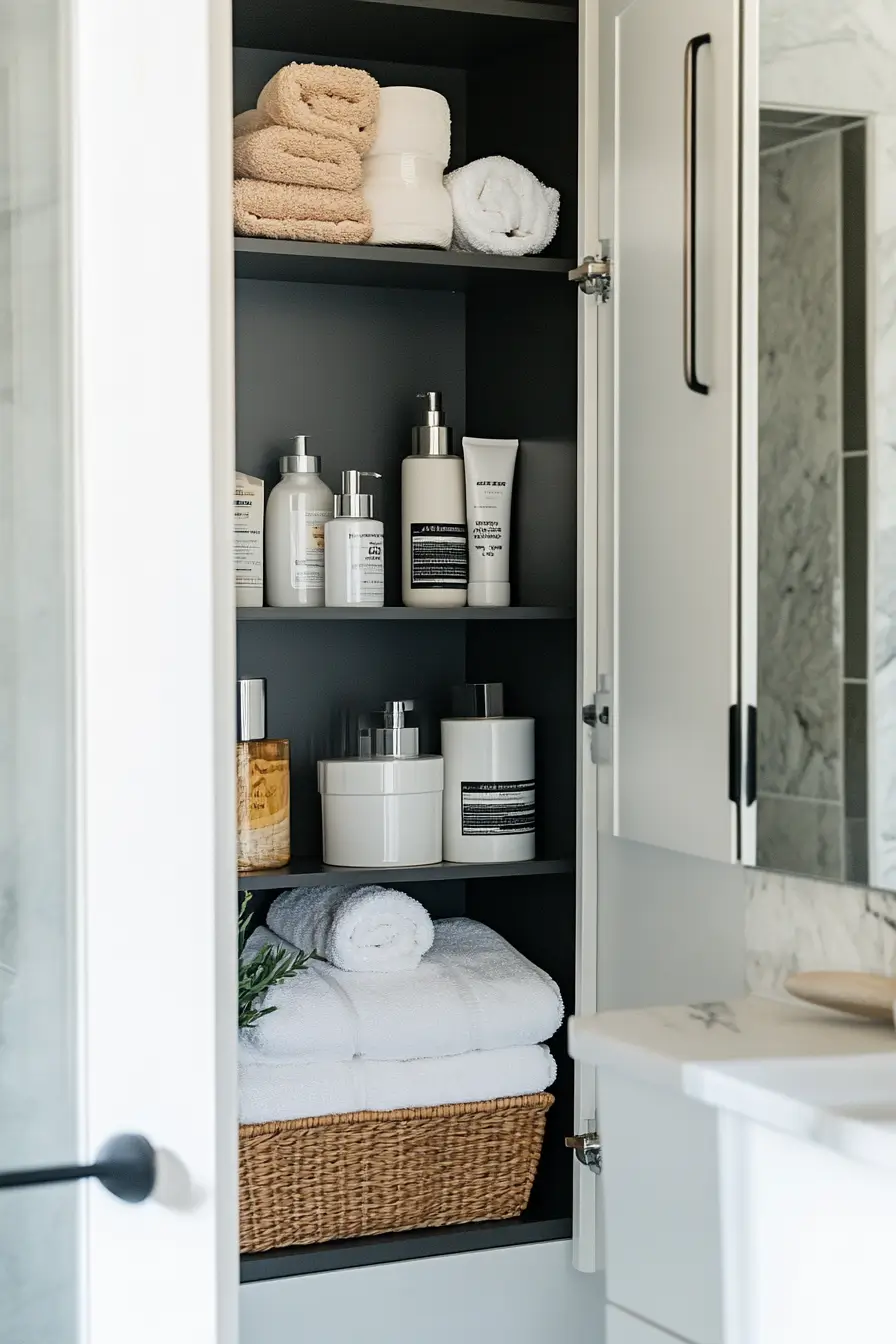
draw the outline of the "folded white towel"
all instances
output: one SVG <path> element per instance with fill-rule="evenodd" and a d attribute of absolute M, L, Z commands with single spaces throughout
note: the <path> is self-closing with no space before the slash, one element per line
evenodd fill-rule
<path fill-rule="evenodd" d="M 548 1048 L 541 1045 L 472 1052 L 450 1057 L 404 1061 L 373 1061 L 358 1058 L 346 1061 L 269 1062 L 248 1044 L 242 1044 L 239 1057 L 240 1119 L 244 1125 L 369 1110 L 378 1111 L 489 1100 L 500 1097 L 528 1095 L 548 1089 L 556 1077 L 556 1065 Z"/>
<path fill-rule="evenodd" d="M 552 240 L 557 230 L 559 214 L 559 194 L 555 189 L 546 187 L 527 169 L 507 158 L 493 156 L 474 161 L 447 175 L 444 181 L 452 201 L 454 216 L 454 247 L 458 250 L 517 256 L 540 253 Z"/>
<path fill-rule="evenodd" d="M 432 946 L 434 934 L 432 919 L 424 907 L 406 893 L 373 885 L 350 888 L 325 886 L 285 891 L 273 901 L 267 916 L 268 927 L 296 948 L 313 950 L 342 971 L 395 972 L 414 969 Z"/>
<path fill-rule="evenodd" d="M 373 1059 L 407 1060 L 534 1044 L 548 1040 L 562 1024 L 563 1004 L 556 984 L 494 931 L 475 921 L 463 918 L 435 921 L 434 946 L 415 970 L 385 974 L 341 971 L 316 961 L 291 980 L 268 991 L 263 1006 L 276 1008 L 252 1029 L 251 1043 L 270 1058 L 344 1060 L 357 1056 Z M 250 956 L 267 942 L 282 943 L 271 930 L 259 928 L 249 937 L 245 953 Z"/>

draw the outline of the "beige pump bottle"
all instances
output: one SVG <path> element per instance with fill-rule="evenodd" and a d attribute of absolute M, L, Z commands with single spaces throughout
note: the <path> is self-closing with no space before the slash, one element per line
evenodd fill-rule
<path fill-rule="evenodd" d="M 466 606 L 467 598 L 467 539 L 464 466 L 463 459 L 451 453 L 451 430 L 446 427 L 440 392 L 427 392 L 418 395 L 419 419 L 412 432 L 412 454 L 402 462 L 402 601 L 408 607 L 453 608 Z"/>

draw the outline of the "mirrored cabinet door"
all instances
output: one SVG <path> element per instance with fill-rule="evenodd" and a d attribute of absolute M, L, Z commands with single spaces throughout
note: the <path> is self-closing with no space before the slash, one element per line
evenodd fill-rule
<path fill-rule="evenodd" d="M 896 4 L 849 0 L 741 0 L 738 179 L 726 182 L 712 148 L 722 133 L 716 97 L 724 71 L 712 42 L 697 58 L 703 100 L 693 122 L 668 70 L 649 84 L 665 93 L 664 169 L 640 171 L 654 162 L 635 134 L 647 112 L 629 117 L 610 149 L 614 162 L 617 282 L 614 338 L 616 363 L 615 756 L 615 835 L 683 853 L 841 882 L 896 889 Z M 697 126 L 697 291 L 718 296 L 723 259 L 735 291 L 736 387 L 732 419 L 710 417 L 701 402 L 722 407 L 727 335 L 705 302 L 693 309 L 698 356 L 713 372 L 707 394 L 686 396 L 672 351 L 675 331 L 686 329 L 690 257 L 680 235 L 689 195 L 689 129 Z M 736 204 L 739 238 L 728 254 L 723 230 L 707 231 L 708 200 L 724 190 Z M 687 64 L 670 37 L 663 50 L 683 80 Z M 617 79 L 625 77 L 625 27 L 618 31 Z M 651 237 L 652 269 L 638 240 Z"/>
<path fill-rule="evenodd" d="M 896 4 L 860 5 L 851 0 L 762 0 L 759 7 L 757 440 L 756 447 L 756 587 L 757 786 L 755 863 L 763 868 L 896 889 L 896 181 Z"/>

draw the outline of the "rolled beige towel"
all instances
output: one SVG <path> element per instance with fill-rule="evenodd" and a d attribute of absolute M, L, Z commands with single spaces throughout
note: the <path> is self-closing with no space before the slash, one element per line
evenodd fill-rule
<path fill-rule="evenodd" d="M 257 102 L 257 110 L 277 124 L 346 140 L 362 155 L 370 148 L 376 133 L 376 118 L 379 100 L 379 84 L 367 71 L 347 67 L 293 63 L 281 68 L 263 88 Z"/>
<path fill-rule="evenodd" d="M 234 184 L 234 228 L 238 235 L 329 243 L 364 243 L 370 238 L 372 228 L 370 211 L 360 193 L 291 185 L 239 178 Z"/>
<path fill-rule="evenodd" d="M 236 115 L 233 121 L 233 131 L 234 137 L 243 136 L 259 130 L 272 124 L 271 120 L 257 109 L 253 108 Z"/>
<path fill-rule="evenodd" d="M 237 178 L 249 178 L 272 182 L 351 191 L 361 186 L 362 166 L 360 154 L 346 141 L 306 131 L 275 125 L 271 125 L 234 139 L 234 173 Z"/>

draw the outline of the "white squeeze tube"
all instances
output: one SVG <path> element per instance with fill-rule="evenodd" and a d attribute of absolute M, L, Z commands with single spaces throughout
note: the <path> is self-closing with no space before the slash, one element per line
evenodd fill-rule
<path fill-rule="evenodd" d="M 472 607 L 510 606 L 509 547 L 512 487 L 519 440 L 463 437 L 465 475 L 469 563 L 468 605 Z"/>

